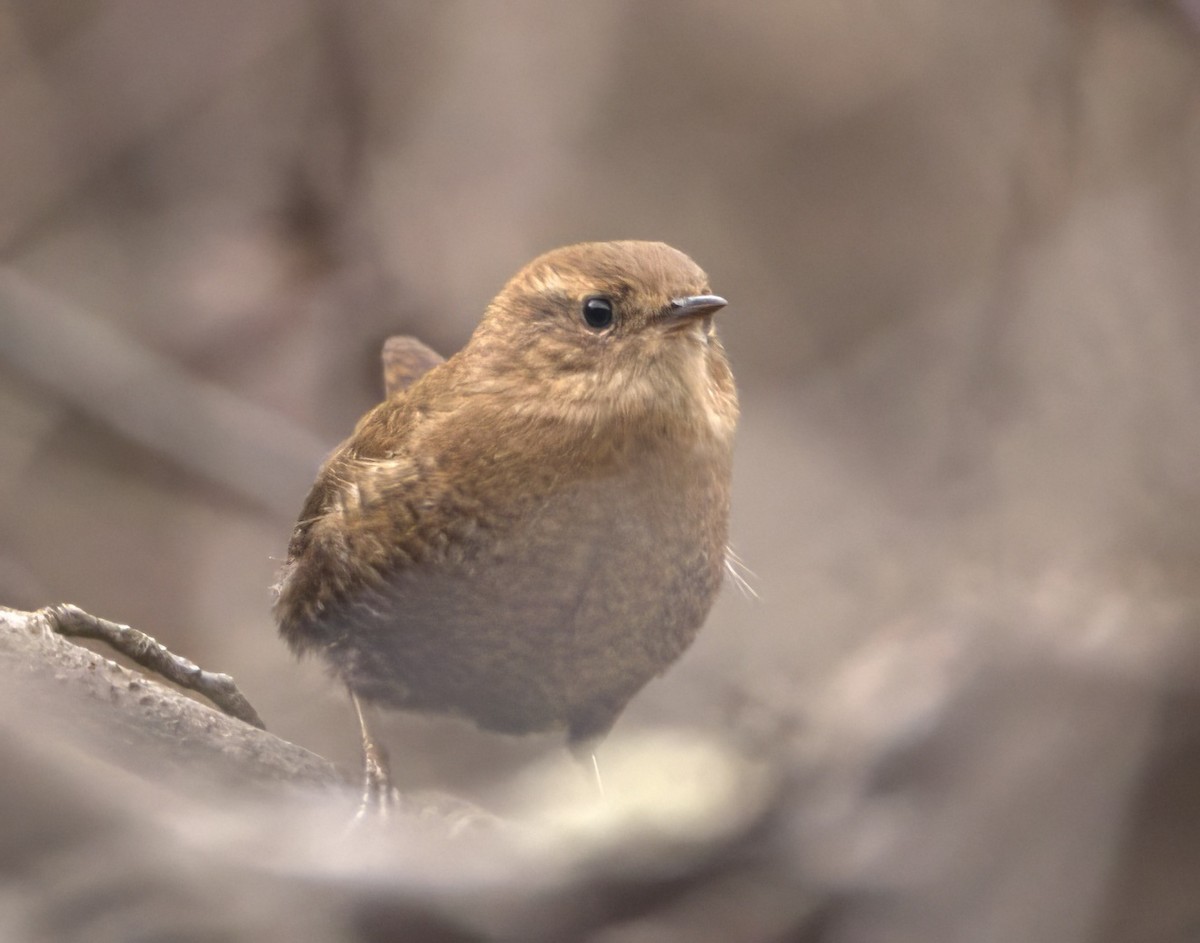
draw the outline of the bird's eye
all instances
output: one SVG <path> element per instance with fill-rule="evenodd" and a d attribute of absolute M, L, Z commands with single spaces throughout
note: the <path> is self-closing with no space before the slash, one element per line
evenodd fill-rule
<path fill-rule="evenodd" d="M 595 330 L 600 330 L 612 326 L 614 319 L 613 303 L 609 298 L 602 296 L 591 296 L 584 301 L 582 311 L 584 319 L 588 326 Z"/>

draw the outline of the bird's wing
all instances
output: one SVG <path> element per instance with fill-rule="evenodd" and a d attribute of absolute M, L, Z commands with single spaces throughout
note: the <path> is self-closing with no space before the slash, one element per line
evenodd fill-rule
<path fill-rule="evenodd" d="M 361 431 L 338 447 L 322 467 L 304 505 L 294 529 L 276 588 L 275 614 L 286 639 L 299 650 L 313 643 L 306 635 L 310 627 L 330 608 L 376 581 L 382 573 L 405 564 L 406 546 L 416 529 L 422 505 L 411 497 L 423 475 L 408 453 L 382 454 L 364 442 Z M 375 414 L 387 411 L 399 441 L 404 440 L 402 427 L 412 416 L 394 400 L 377 406 Z"/>

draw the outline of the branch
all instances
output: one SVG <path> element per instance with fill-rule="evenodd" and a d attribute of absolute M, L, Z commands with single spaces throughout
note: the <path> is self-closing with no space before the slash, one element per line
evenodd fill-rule
<path fill-rule="evenodd" d="M 327 448 L 316 437 L 278 413 L 253 403 L 220 386 L 193 375 L 96 316 L 7 267 L 0 267 L 0 363 L 51 390 L 58 400 L 68 403 L 127 437 L 260 507 L 291 520 L 299 496 L 307 492 L 316 465 Z"/>
<path fill-rule="evenodd" d="M 90 746 L 117 764 L 159 780 L 172 771 L 189 780 L 197 778 L 252 784 L 337 785 L 343 780 L 329 761 L 261 729 L 261 722 L 227 677 L 206 672 L 172 654 L 144 634 L 91 616 L 70 605 L 32 613 L 0 607 L 0 686 L 19 699 L 24 715 L 39 727 L 57 728 L 65 740 Z M 227 716 L 162 683 L 124 667 L 51 631 L 51 627 L 62 627 L 69 633 L 115 641 L 129 655 L 141 647 L 149 663 L 167 668 L 167 675 L 237 705 L 240 697 L 245 720 Z"/>

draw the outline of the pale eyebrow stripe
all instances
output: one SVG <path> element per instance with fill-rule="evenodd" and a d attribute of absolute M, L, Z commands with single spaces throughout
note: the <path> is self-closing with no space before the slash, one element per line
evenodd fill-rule
<path fill-rule="evenodd" d="M 573 273 L 565 273 L 548 267 L 539 271 L 526 273 L 519 286 L 526 291 L 564 296 L 570 298 L 580 297 L 593 291 L 599 290 L 595 282 L 585 276 Z"/>

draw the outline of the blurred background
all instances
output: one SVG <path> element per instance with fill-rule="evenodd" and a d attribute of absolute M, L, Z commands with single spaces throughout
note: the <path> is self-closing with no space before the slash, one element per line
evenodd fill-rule
<path fill-rule="evenodd" d="M 532 256 L 565 242 L 615 238 L 662 239 L 693 255 L 731 305 L 719 320 L 743 397 L 732 538 L 759 599 L 727 590 L 692 652 L 637 698 L 617 728 L 675 725 L 735 733 L 775 750 L 828 682 L 935 612 L 966 605 L 995 637 L 1027 638 L 1038 618 L 1121 678 L 1131 647 L 1148 705 L 1189 684 L 1200 579 L 1200 3 L 1100 0 L 814 0 L 810 2 L 396 3 L 383 0 L 0 0 L 0 604 L 30 609 L 61 599 L 143 629 L 208 668 L 233 673 L 274 732 L 353 766 L 357 734 L 342 692 L 315 664 L 296 665 L 274 634 L 268 589 L 317 464 L 381 393 L 377 351 L 389 333 L 415 333 L 445 354 L 461 347 L 495 290 Z M 400 784 L 472 790 L 558 742 L 505 740 L 449 720 L 394 717 L 386 730 Z"/>

